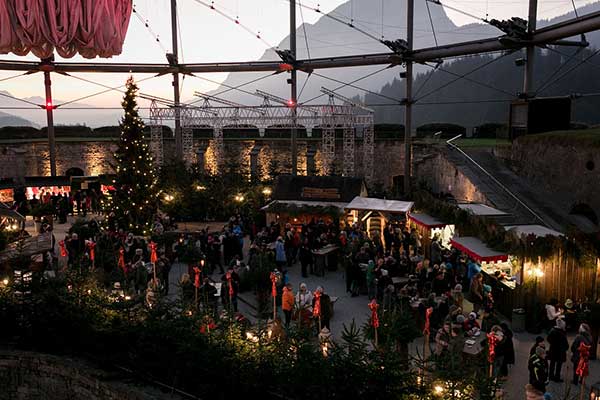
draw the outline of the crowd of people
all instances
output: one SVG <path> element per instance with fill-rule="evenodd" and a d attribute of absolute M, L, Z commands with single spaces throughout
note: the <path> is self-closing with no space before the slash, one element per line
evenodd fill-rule
<path fill-rule="evenodd" d="M 23 215 L 30 215 L 36 212 L 36 209 L 41 206 L 48 206 L 51 211 L 48 216 L 52 215 L 57 222 L 63 224 L 67 222 L 67 215 L 80 215 L 84 217 L 89 213 L 96 213 L 100 211 L 100 205 L 102 196 L 102 192 L 94 189 L 90 189 L 67 191 L 55 191 L 47 190 L 42 188 L 37 195 L 35 192 L 29 200 L 24 194 L 19 195 L 15 193 L 14 209 Z"/>

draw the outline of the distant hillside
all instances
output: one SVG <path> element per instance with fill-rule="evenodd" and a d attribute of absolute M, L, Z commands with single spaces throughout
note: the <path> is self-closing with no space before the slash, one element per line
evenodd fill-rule
<path fill-rule="evenodd" d="M 458 76 L 463 75 L 493 60 L 493 56 L 480 56 L 466 58 L 442 65 L 443 71 L 439 70 L 418 76 L 414 83 L 417 101 L 415 105 L 413 117 L 415 126 L 427 123 L 442 122 L 459 124 L 468 127 L 474 127 L 486 122 L 507 122 L 508 118 L 510 101 L 515 99 L 517 93 L 522 91 L 523 79 L 523 67 L 515 67 L 515 60 L 524 56 L 521 52 L 504 57 L 468 76 L 472 81 L 462 79 L 450 84 Z M 599 75 L 600 55 L 590 59 L 590 63 L 582 64 L 574 71 L 538 93 L 538 96 L 557 96 L 578 93 L 600 93 L 600 80 L 589 78 Z M 565 62 L 564 57 L 554 52 L 538 50 L 535 66 L 534 88 L 538 89 L 575 66 L 579 61 L 570 61 L 559 72 L 555 73 Z M 572 107 L 572 120 L 589 124 L 600 124 L 600 96 L 598 97 L 586 97 L 574 100 Z M 404 107 L 379 107 L 378 104 L 390 103 L 387 99 L 368 93 L 363 100 L 376 108 L 376 120 L 381 123 L 404 123 Z M 394 98 L 404 98 L 405 80 L 394 80 L 391 84 L 384 86 L 379 93 Z M 592 50 L 584 49 L 576 57 L 583 59 L 591 55 Z M 573 54 L 576 49 L 569 48 L 559 50 L 566 54 Z M 497 90 L 474 83 L 474 81 L 480 82 Z M 460 104 L 466 101 L 470 103 Z"/>
<path fill-rule="evenodd" d="M 37 125 L 30 121 L 23 118 L 2 112 L 0 112 L 0 128 L 6 126 L 20 126 L 37 127 Z"/>

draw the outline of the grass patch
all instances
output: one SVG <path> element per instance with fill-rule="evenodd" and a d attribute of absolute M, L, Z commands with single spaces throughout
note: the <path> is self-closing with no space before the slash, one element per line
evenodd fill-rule
<path fill-rule="evenodd" d="M 600 147 L 600 128 L 594 128 L 592 129 L 556 131 L 533 135 L 524 136 L 517 139 L 519 144 L 531 144 L 546 143 L 556 145 L 571 145 L 576 144 L 584 146 Z"/>

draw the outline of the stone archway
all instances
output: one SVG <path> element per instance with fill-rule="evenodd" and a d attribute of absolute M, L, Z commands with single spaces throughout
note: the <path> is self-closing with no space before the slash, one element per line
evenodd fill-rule
<path fill-rule="evenodd" d="M 65 173 L 65 174 L 67 177 L 78 176 L 84 176 L 85 174 L 83 170 L 81 168 L 77 167 L 70 167 Z"/>

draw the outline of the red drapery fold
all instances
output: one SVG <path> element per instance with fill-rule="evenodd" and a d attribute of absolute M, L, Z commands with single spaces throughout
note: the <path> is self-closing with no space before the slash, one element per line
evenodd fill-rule
<path fill-rule="evenodd" d="M 127 31 L 132 10 L 132 0 L 0 0 L 0 54 L 12 53 L 22 56 L 30 52 L 42 59 L 51 57 L 55 50 L 62 58 L 70 58 L 78 53 L 85 58 L 101 57 L 106 58 L 120 54 Z"/>

